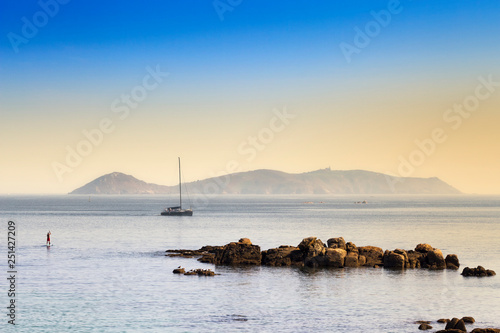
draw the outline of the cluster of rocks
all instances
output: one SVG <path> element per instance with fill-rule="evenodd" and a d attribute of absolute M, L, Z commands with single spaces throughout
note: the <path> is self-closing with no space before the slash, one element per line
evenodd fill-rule
<path fill-rule="evenodd" d="M 462 272 L 461 275 L 467 277 L 473 276 L 478 277 L 480 277 L 493 276 L 497 274 L 492 270 L 486 269 L 481 266 L 476 267 L 478 268 L 473 268 L 465 267 Z"/>
<path fill-rule="evenodd" d="M 460 319 L 456 318 L 450 319 L 440 319 L 436 321 L 439 323 L 445 323 L 446 325 L 444 330 L 440 330 L 435 333 L 454 333 L 452 332 L 460 333 L 467 332 L 466 324 L 471 324 L 475 323 L 475 319 L 472 317 L 464 317 Z M 500 333 L 500 329 L 488 328 L 476 328 L 471 331 L 473 333 Z M 417 328 L 420 330 L 428 330 L 434 328 L 430 325 L 431 321 L 418 321 L 415 323 L 421 325 Z"/>
<path fill-rule="evenodd" d="M 315 237 L 309 237 L 302 240 L 298 246 L 284 246 L 262 251 L 258 245 L 253 245 L 248 238 L 243 238 L 236 242 L 232 242 L 224 246 L 205 246 L 198 250 L 167 250 L 167 256 L 182 256 L 186 257 L 201 256 L 199 261 L 219 265 L 263 265 L 267 266 L 330 267 L 335 268 L 368 266 L 369 267 L 381 267 L 395 269 L 417 268 L 440 269 L 458 269 L 460 265 L 457 256 L 452 254 L 444 257 L 441 250 L 434 248 L 428 244 L 418 244 L 414 250 L 405 250 L 399 249 L 383 251 L 381 247 L 369 246 L 357 247 L 354 243 L 345 241 L 342 237 L 328 239 L 327 244 Z"/>
<path fill-rule="evenodd" d="M 191 270 L 186 272 L 184 268 L 180 267 L 177 268 L 173 270 L 174 275 L 175 274 L 191 275 L 206 276 L 212 276 L 217 275 L 212 270 L 208 269 L 197 269 Z"/>

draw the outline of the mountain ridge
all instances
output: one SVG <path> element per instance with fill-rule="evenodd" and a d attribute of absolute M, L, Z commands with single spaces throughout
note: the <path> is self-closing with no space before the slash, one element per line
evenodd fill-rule
<path fill-rule="evenodd" d="M 296 174 L 293 174 L 275 170 L 263 169 L 235 173 L 186 183 L 189 193 L 196 194 L 200 193 L 205 194 L 460 194 L 459 190 L 436 177 L 425 178 L 409 177 L 397 177 L 375 172 L 363 170 L 332 170 L 328 168 Z M 144 182 L 132 176 L 118 172 L 114 172 L 102 176 L 74 190 L 68 194 L 173 194 L 178 193 L 178 185 L 168 186 Z"/>

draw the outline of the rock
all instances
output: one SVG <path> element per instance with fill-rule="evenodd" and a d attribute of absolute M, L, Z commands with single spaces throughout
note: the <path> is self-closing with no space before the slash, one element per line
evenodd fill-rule
<path fill-rule="evenodd" d="M 252 245 L 252 244 L 249 238 L 242 238 L 237 242 L 244 244 Z"/>
<path fill-rule="evenodd" d="M 340 248 L 346 250 L 346 243 L 343 237 L 337 237 L 339 238 L 334 238 L 328 239 L 327 244 L 328 244 L 328 248 Z"/>
<path fill-rule="evenodd" d="M 358 247 L 358 252 L 360 256 L 364 256 L 366 260 L 365 264 L 363 265 L 372 267 L 376 266 L 380 266 L 383 265 L 383 261 L 384 251 L 379 247 L 369 246 L 365 246 L 363 247 Z"/>
<path fill-rule="evenodd" d="M 420 268 L 422 267 L 422 263 L 425 259 L 425 254 L 411 250 L 409 251 L 407 251 L 408 263 L 408 267 L 406 268 Z"/>
<path fill-rule="evenodd" d="M 338 248 L 328 248 L 323 256 L 321 255 L 310 258 L 306 258 L 304 262 L 306 266 L 311 267 L 323 267 L 342 268 L 344 267 L 345 259 L 347 253 L 344 249 Z"/>
<path fill-rule="evenodd" d="M 426 253 L 433 250 L 433 248 L 432 246 L 428 244 L 422 243 L 423 244 L 418 244 L 415 249 L 416 252 Z"/>
<path fill-rule="evenodd" d="M 346 248 L 345 248 L 347 252 L 353 252 L 358 253 L 358 250 L 355 244 L 351 242 L 347 242 L 346 244 Z"/>
<path fill-rule="evenodd" d="M 362 265 L 359 260 L 359 256 L 357 252 L 348 252 L 346 257 L 345 258 L 345 267 L 358 267 Z"/>
<path fill-rule="evenodd" d="M 445 328 L 446 331 L 453 330 L 451 329 L 456 330 L 460 332 L 467 332 L 467 330 L 465 326 L 465 322 L 461 319 L 456 318 L 452 318 L 447 324 Z"/>
<path fill-rule="evenodd" d="M 404 269 L 406 266 L 407 257 L 399 250 L 392 251 L 386 250 L 384 254 L 383 261 L 384 259 L 384 268 L 397 269 Z"/>
<path fill-rule="evenodd" d="M 457 329 L 462 331 L 467 332 L 466 325 L 465 327 L 465 322 L 461 319 L 460 319 L 455 326 L 454 329 Z"/>
<path fill-rule="evenodd" d="M 304 253 L 305 258 L 309 257 L 309 258 L 322 255 L 326 252 L 326 248 L 324 244 L 320 240 L 315 237 L 310 237 L 302 240 L 302 241 L 298 246 L 300 250 Z"/>
<path fill-rule="evenodd" d="M 451 320 L 449 319 L 438 319 L 437 322 L 440 323 L 447 323 Z"/>
<path fill-rule="evenodd" d="M 475 323 L 475 319 L 472 317 L 464 317 L 460 320 L 462 320 L 466 323 L 473 324 L 471 323 Z"/>
<path fill-rule="evenodd" d="M 486 270 L 484 267 L 480 266 L 476 267 L 478 268 L 473 268 L 465 267 L 462 272 L 461 275 L 467 277 L 473 276 L 480 277 L 493 276 L 497 274 L 495 272 L 491 270 Z"/>
<path fill-rule="evenodd" d="M 208 263 L 215 264 L 215 254 L 213 253 L 204 253 L 201 258 L 200 258 L 197 260 L 203 263 Z"/>
<path fill-rule="evenodd" d="M 262 265 L 271 266 L 292 266 L 290 265 L 299 266 L 303 266 L 303 254 L 298 247 L 288 246 L 280 246 L 279 248 L 271 249 L 262 252 Z"/>
<path fill-rule="evenodd" d="M 173 270 L 173 273 L 176 274 L 183 274 L 185 273 L 185 269 L 179 266 L 179 267 Z"/>
<path fill-rule="evenodd" d="M 464 331 L 457 329 L 444 329 L 446 330 L 441 330 L 434 333 L 464 333 Z"/>
<path fill-rule="evenodd" d="M 253 245 L 249 238 L 242 238 L 237 242 L 232 242 L 223 246 L 205 246 L 198 250 L 167 250 L 167 256 L 187 257 L 200 256 L 198 260 L 204 263 L 211 263 L 217 265 L 256 265 L 279 266 L 297 266 L 301 267 L 305 265 L 312 267 L 354 267 L 365 266 L 377 268 L 382 267 L 399 269 L 414 268 L 427 268 L 434 269 L 455 268 L 459 266 L 457 255 L 449 255 L 444 259 L 441 250 L 432 248 L 429 244 L 418 244 L 416 249 L 407 251 L 400 249 L 384 252 L 381 248 L 372 246 L 357 247 L 353 242 L 345 242 L 343 237 L 332 238 L 328 240 L 328 247 L 319 239 L 315 237 L 309 237 L 303 239 L 297 247 L 291 246 L 285 246 L 260 252 L 260 246 Z M 475 269 L 465 268 L 462 276 L 493 276 L 496 272 L 479 267 Z"/>
<path fill-rule="evenodd" d="M 191 270 L 187 272 L 184 273 L 184 275 L 190 275 L 207 276 L 214 276 L 215 274 L 212 270 L 208 269 L 194 269 L 196 270 Z"/>
<path fill-rule="evenodd" d="M 251 245 L 237 242 L 239 243 L 232 242 L 222 247 L 213 247 L 209 252 L 214 254 L 212 263 L 218 265 L 260 265 L 262 256 L 261 254 L 260 247 L 256 245 Z M 208 260 L 211 257 L 209 256 L 204 257 Z"/>
<path fill-rule="evenodd" d="M 500 329 L 490 328 L 476 328 L 472 330 L 472 333 L 500 333 Z"/>
<path fill-rule="evenodd" d="M 427 264 L 429 269 L 445 269 L 446 267 L 446 263 L 442 253 L 440 249 L 434 249 L 434 250 L 427 252 L 426 261 Z"/>
<path fill-rule="evenodd" d="M 445 327 L 445 330 L 454 329 L 456 324 L 458 323 L 459 319 L 457 318 L 452 318 L 447 324 Z"/>
<path fill-rule="evenodd" d="M 432 326 L 426 323 L 422 323 L 418 328 L 420 330 L 428 330 L 433 328 Z"/>
<path fill-rule="evenodd" d="M 220 253 L 224 250 L 224 246 L 204 246 L 199 250 L 201 253 L 202 257 L 197 260 L 203 263 L 219 264 L 217 262 L 216 253 Z"/>
<path fill-rule="evenodd" d="M 447 269 L 451 269 L 458 270 L 460 265 L 457 255 L 453 254 L 448 254 L 445 259 Z"/>

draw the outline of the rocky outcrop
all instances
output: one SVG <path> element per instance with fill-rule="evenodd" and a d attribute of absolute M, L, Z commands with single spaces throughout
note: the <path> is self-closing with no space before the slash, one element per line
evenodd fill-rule
<path fill-rule="evenodd" d="M 218 265 L 260 265 L 262 256 L 259 246 L 251 244 L 250 240 L 242 238 L 243 242 L 233 242 L 221 247 L 222 246 L 208 246 L 198 250 L 203 252 L 200 262 L 210 263 Z"/>
<path fill-rule="evenodd" d="M 500 329 L 492 328 L 476 328 L 471 331 L 473 333 L 500 333 Z"/>
<path fill-rule="evenodd" d="M 185 257 L 200 256 L 199 261 L 219 265 L 254 265 L 277 266 L 305 266 L 313 268 L 325 267 L 330 268 L 357 267 L 365 266 L 370 267 L 384 267 L 390 269 L 405 269 L 420 268 L 439 269 L 450 268 L 454 269 L 459 266 L 457 255 L 448 255 L 446 261 L 441 251 L 427 244 L 418 244 L 415 250 L 407 250 L 399 249 L 382 251 L 382 248 L 371 246 L 357 247 L 354 243 L 345 241 L 343 237 L 330 238 L 325 245 L 318 237 L 309 237 L 304 239 L 296 246 L 283 245 L 278 248 L 269 249 L 261 252 L 259 246 L 255 245 L 247 238 L 242 238 L 237 242 L 233 242 L 223 246 L 205 246 L 198 250 L 167 250 L 167 256 L 181 256 Z"/>
<path fill-rule="evenodd" d="M 493 276 L 497 274 L 492 270 L 486 269 L 481 266 L 476 267 L 478 268 L 473 268 L 465 267 L 462 272 L 461 275 L 468 277 L 473 276 L 478 277 L 482 277 Z"/>
<path fill-rule="evenodd" d="M 262 265 L 271 266 L 303 266 L 303 253 L 298 247 L 288 246 L 281 246 L 277 248 L 262 251 Z"/>

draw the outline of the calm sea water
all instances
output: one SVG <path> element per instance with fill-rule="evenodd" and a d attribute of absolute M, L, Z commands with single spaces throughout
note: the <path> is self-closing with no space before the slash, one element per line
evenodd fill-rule
<path fill-rule="evenodd" d="M 463 278 L 459 272 L 418 270 L 396 271 L 367 268 L 321 270 L 315 271 L 292 268 L 251 267 L 245 268 L 219 267 L 200 263 L 193 259 L 164 257 L 165 249 L 197 249 L 205 245 L 222 245 L 246 236 L 263 249 L 285 245 L 297 245 L 304 237 L 315 236 L 326 242 L 328 238 L 341 236 L 359 246 L 373 245 L 388 249 L 413 249 L 417 243 L 425 242 L 441 249 L 444 254 L 457 253 L 463 267 L 482 265 L 500 273 L 500 196 L 289 196 L 285 197 L 255 196 L 217 196 L 194 208 L 194 217 L 163 217 L 158 214 L 168 203 L 175 203 L 176 197 L 142 196 L 93 196 L 90 201 L 88 196 L 2 196 L 0 200 L 0 211 L 4 236 L 0 248 L 2 269 L 7 276 L 7 220 L 15 221 L 17 230 L 16 328 L 7 324 L 8 286 L 4 277 L 0 285 L 1 317 L 0 330 L 8 332 L 309 332 L 317 330 L 331 332 L 419 332 L 413 321 L 466 316 L 474 316 L 478 322 L 476 327 L 500 327 L 500 275 L 489 278 Z M 179 265 L 188 268 L 211 268 L 221 275 L 213 277 L 179 276 L 171 273 Z M 47 230 L 52 232 L 54 246 L 48 249 L 44 246 Z M 352 202 L 367 199 L 368 205 L 357 205 Z"/>

